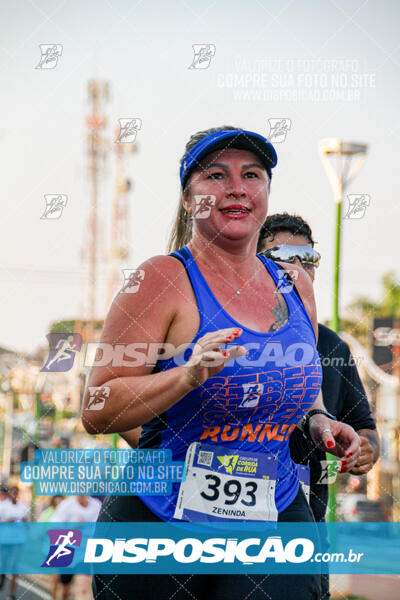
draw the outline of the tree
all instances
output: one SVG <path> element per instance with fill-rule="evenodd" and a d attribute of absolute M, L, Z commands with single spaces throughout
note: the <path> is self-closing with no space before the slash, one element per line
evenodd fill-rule
<path fill-rule="evenodd" d="M 383 275 L 381 280 L 382 288 L 382 300 L 375 302 L 365 296 L 360 296 L 348 306 L 347 313 L 349 318 L 345 319 L 341 319 L 341 329 L 346 331 L 355 337 L 363 346 L 369 346 L 370 342 L 371 323 L 374 317 L 387 317 L 391 316 L 400 318 L 400 283 L 394 271 L 389 271 Z"/>
<path fill-rule="evenodd" d="M 390 271 L 383 276 L 382 281 L 384 293 L 384 297 L 380 307 L 382 314 L 378 316 L 387 316 L 400 317 L 400 284 L 395 275 L 395 271 Z"/>

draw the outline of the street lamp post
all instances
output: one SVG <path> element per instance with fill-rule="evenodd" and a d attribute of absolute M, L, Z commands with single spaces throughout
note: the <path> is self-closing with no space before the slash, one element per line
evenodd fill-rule
<path fill-rule="evenodd" d="M 342 205 L 344 192 L 349 183 L 355 176 L 361 167 L 365 159 L 368 147 L 366 144 L 347 142 L 337 139 L 330 138 L 321 140 L 319 147 L 320 154 L 329 179 L 332 185 L 336 207 L 335 247 L 334 260 L 334 275 L 333 306 L 331 328 L 338 334 L 340 325 L 339 310 L 340 261 L 341 235 Z M 330 485 L 328 520 L 332 522 L 336 521 L 336 483 Z"/>

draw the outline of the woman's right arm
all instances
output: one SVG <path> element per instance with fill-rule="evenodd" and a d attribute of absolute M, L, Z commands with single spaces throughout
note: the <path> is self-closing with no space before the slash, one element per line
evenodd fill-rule
<path fill-rule="evenodd" d="M 168 409 L 193 388 L 188 381 L 182 366 L 159 373 L 151 374 L 155 365 L 143 360 L 150 343 L 161 343 L 166 339 L 168 330 L 176 314 L 176 290 L 174 283 L 179 275 L 179 263 L 173 257 L 157 256 L 147 261 L 140 267 L 145 274 L 137 293 L 121 292 L 115 297 L 106 319 L 101 339 L 102 344 L 109 344 L 113 355 L 108 364 L 91 368 L 85 393 L 82 415 L 82 420 L 85 428 L 90 434 L 121 432 L 139 426 Z M 101 410 L 87 410 L 90 397 L 89 387 L 108 387 L 109 394 Z M 142 360 L 129 359 L 129 355 L 122 350 L 130 344 L 140 344 Z"/>
<path fill-rule="evenodd" d="M 220 351 L 220 345 L 231 341 L 241 333 L 234 335 L 235 328 L 209 332 L 198 341 L 187 364 L 153 374 L 154 361 L 134 360 L 129 361 L 129 354 L 123 355 L 128 344 L 141 344 L 145 356 L 150 344 L 158 344 L 165 341 L 178 309 L 184 298 L 183 278 L 187 277 L 182 265 L 174 257 L 158 256 L 145 262 L 140 268 L 146 273 L 137 293 L 120 292 L 115 298 L 105 322 L 101 342 L 113 348 L 113 360 L 105 366 L 92 366 L 84 397 L 82 420 L 86 431 L 91 434 L 123 432 L 142 425 L 165 411 L 211 376 L 219 372 L 231 359 L 244 354 L 247 350 L 240 346 L 231 347 L 228 351 Z M 89 387 L 108 388 L 103 408 L 99 410 L 87 409 L 90 398 Z"/>

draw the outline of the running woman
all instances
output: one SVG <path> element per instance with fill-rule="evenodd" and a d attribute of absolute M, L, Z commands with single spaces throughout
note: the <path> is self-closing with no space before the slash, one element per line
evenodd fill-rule
<path fill-rule="evenodd" d="M 280 268 L 273 261 L 255 255 L 259 233 L 267 212 L 272 168 L 278 163 L 274 148 L 262 135 L 231 127 L 222 127 L 197 133 L 188 141 L 180 170 L 182 193 L 171 241 L 175 253 L 151 258 L 139 267 L 145 274 L 137 294 L 120 293 L 115 299 L 106 320 L 101 341 L 112 344 L 164 342 L 178 351 L 152 365 L 92 368 L 87 386 L 107 386 L 111 392 L 101 411 L 86 411 L 90 396 L 86 391 L 82 420 L 90 434 L 121 432 L 142 426 L 139 448 L 169 448 L 175 460 L 198 459 L 204 449 L 226 454 L 247 453 L 268 471 L 273 461 L 275 486 L 269 494 L 256 495 L 260 480 L 247 487 L 240 500 L 246 520 L 313 521 L 312 513 L 299 486 L 298 472 L 289 455 L 289 434 L 307 411 L 309 431 L 316 444 L 337 454 L 349 468 L 357 462 L 360 440 L 352 428 L 328 417 L 319 398 L 322 373 L 316 346 L 317 322 L 312 284 L 306 273 L 298 267 L 297 286 L 300 297 L 293 291 L 279 292 Z M 280 598 L 318 599 L 320 587 L 319 575 L 300 575 L 291 579 L 283 576 L 193 576 L 99 575 L 95 577 L 95 598 L 158 598 L 161 588 L 165 597 L 207 599 Z M 183 484 L 174 484 L 171 496 L 109 497 L 104 501 L 99 521 L 134 521 L 213 520 L 215 513 L 213 499 L 219 478 L 216 473 L 213 480 L 186 496 Z M 205 196 L 211 196 L 207 216 L 193 217 Z"/>

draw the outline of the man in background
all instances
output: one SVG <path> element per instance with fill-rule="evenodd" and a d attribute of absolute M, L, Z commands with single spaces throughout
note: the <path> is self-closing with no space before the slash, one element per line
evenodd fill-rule
<path fill-rule="evenodd" d="M 361 453 L 356 467 L 351 470 L 351 474 L 362 475 L 371 470 L 379 455 L 379 441 L 375 422 L 372 416 L 366 394 L 348 345 L 333 331 L 319 323 L 317 348 L 320 356 L 323 373 L 322 394 L 326 409 L 339 420 L 353 427 L 361 439 Z M 311 227 L 299 216 L 282 213 L 268 216 L 260 232 L 258 251 L 278 262 L 292 262 L 303 268 L 314 282 L 316 267 L 319 263 L 319 254 L 315 253 Z M 324 521 L 328 502 L 328 485 L 324 482 L 323 469 L 327 469 L 326 455 L 304 436 L 300 429 L 296 428 L 290 438 L 291 456 L 296 463 L 310 466 L 310 503 L 316 522 Z M 323 576 L 321 600 L 326 600 L 330 597 L 328 576 Z"/>

